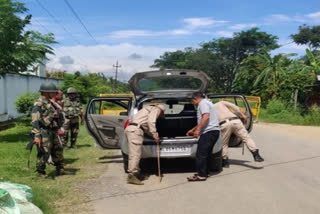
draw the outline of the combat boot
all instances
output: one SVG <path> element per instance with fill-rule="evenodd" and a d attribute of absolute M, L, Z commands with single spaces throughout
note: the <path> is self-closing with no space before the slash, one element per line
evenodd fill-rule
<path fill-rule="evenodd" d="M 77 145 L 76 147 L 75 142 L 72 142 L 69 148 L 73 149 L 77 149 Z"/>
<path fill-rule="evenodd" d="M 140 180 L 139 179 L 137 176 L 133 175 L 128 175 L 127 182 L 129 184 L 140 185 L 144 185 L 144 183 Z"/>
<path fill-rule="evenodd" d="M 38 171 L 37 173 L 37 177 L 44 178 L 48 178 L 48 177 L 45 172 L 40 172 Z"/>
<path fill-rule="evenodd" d="M 150 179 L 149 178 L 149 176 L 147 175 L 139 174 L 135 176 L 141 181 Z"/>
<path fill-rule="evenodd" d="M 230 164 L 228 158 L 224 159 L 222 161 L 222 167 L 227 168 L 231 167 L 230 166 Z"/>
<path fill-rule="evenodd" d="M 252 153 L 254 160 L 254 161 L 258 162 L 262 162 L 265 160 L 260 156 L 258 148 L 256 151 L 252 152 Z"/>
<path fill-rule="evenodd" d="M 74 175 L 74 173 L 72 172 L 66 171 L 62 168 L 58 169 L 56 169 L 56 176 L 69 175 Z"/>

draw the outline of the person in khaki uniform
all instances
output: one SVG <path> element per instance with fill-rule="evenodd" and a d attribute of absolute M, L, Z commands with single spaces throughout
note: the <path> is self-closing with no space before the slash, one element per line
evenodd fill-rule
<path fill-rule="evenodd" d="M 64 143 L 64 147 L 67 147 L 68 141 L 69 132 L 71 131 L 71 144 L 69 148 L 76 148 L 76 143 L 77 137 L 79 130 L 79 116 L 81 119 L 81 125 L 85 124 L 84 123 L 84 117 L 81 103 L 77 97 L 77 92 L 75 88 L 68 88 L 67 92 L 68 96 L 63 101 L 63 108 L 65 115 L 65 122 L 63 126 L 65 130 Z"/>
<path fill-rule="evenodd" d="M 143 185 L 142 181 L 141 181 L 139 164 L 141 157 L 143 140 L 144 138 L 144 133 L 148 134 L 154 138 L 157 144 L 161 142 L 156 127 L 156 122 L 158 118 L 164 115 L 165 110 L 164 106 L 159 104 L 154 106 L 148 106 L 140 110 L 134 117 L 125 130 L 125 134 L 127 139 L 128 145 L 129 160 L 128 167 L 128 174 L 127 183 L 139 185 Z"/>
<path fill-rule="evenodd" d="M 246 121 L 248 116 L 241 112 L 239 107 L 229 102 L 224 101 L 220 101 L 220 102 L 213 104 L 217 112 L 219 120 L 219 123 L 223 140 L 223 148 L 222 152 L 223 160 L 223 167 L 229 167 L 228 154 L 228 145 L 231 134 L 234 134 L 242 140 L 246 145 L 253 155 L 254 160 L 257 162 L 263 162 L 264 160 L 260 155 L 256 145 L 250 136 L 243 124 L 240 118 Z"/>

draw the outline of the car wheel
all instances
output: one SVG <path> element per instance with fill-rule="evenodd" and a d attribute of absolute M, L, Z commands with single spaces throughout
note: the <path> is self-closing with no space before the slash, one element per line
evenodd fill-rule
<path fill-rule="evenodd" d="M 214 154 L 212 154 L 211 159 L 211 164 L 210 168 L 212 172 L 218 173 L 222 171 L 223 170 L 222 165 L 222 150 Z"/>
<path fill-rule="evenodd" d="M 154 159 L 150 158 L 145 158 L 147 159 L 141 159 L 140 162 L 140 167 L 142 172 L 147 173 L 152 173 L 155 169 L 155 165 L 156 163 Z"/>
<path fill-rule="evenodd" d="M 128 173 L 128 155 L 122 152 L 123 162 L 123 166 L 125 173 Z"/>
<path fill-rule="evenodd" d="M 238 147 L 240 146 L 242 142 L 236 135 L 232 134 L 229 141 L 229 147 Z"/>

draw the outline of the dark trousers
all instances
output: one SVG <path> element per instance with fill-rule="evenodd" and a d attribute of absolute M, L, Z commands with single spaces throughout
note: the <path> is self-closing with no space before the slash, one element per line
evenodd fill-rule
<path fill-rule="evenodd" d="M 210 169 L 209 170 L 210 164 L 211 156 L 213 148 L 219 137 L 220 131 L 216 130 L 212 131 L 210 131 L 201 135 L 198 144 L 196 155 L 196 166 L 198 175 L 202 177 L 207 177 Z"/>

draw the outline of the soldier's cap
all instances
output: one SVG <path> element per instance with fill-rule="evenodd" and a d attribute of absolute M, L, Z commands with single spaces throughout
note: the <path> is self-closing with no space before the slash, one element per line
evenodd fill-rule
<path fill-rule="evenodd" d="M 48 93 L 53 92 L 58 92 L 58 91 L 55 84 L 51 82 L 44 82 L 46 83 L 42 83 L 40 86 L 40 87 L 39 91 L 42 92 L 50 92 Z"/>
<path fill-rule="evenodd" d="M 164 105 L 160 104 L 157 104 L 158 109 L 159 107 L 164 113 L 165 109 Z"/>
<path fill-rule="evenodd" d="M 67 89 L 67 94 L 73 94 L 77 93 L 77 90 L 75 88 L 71 87 Z"/>

